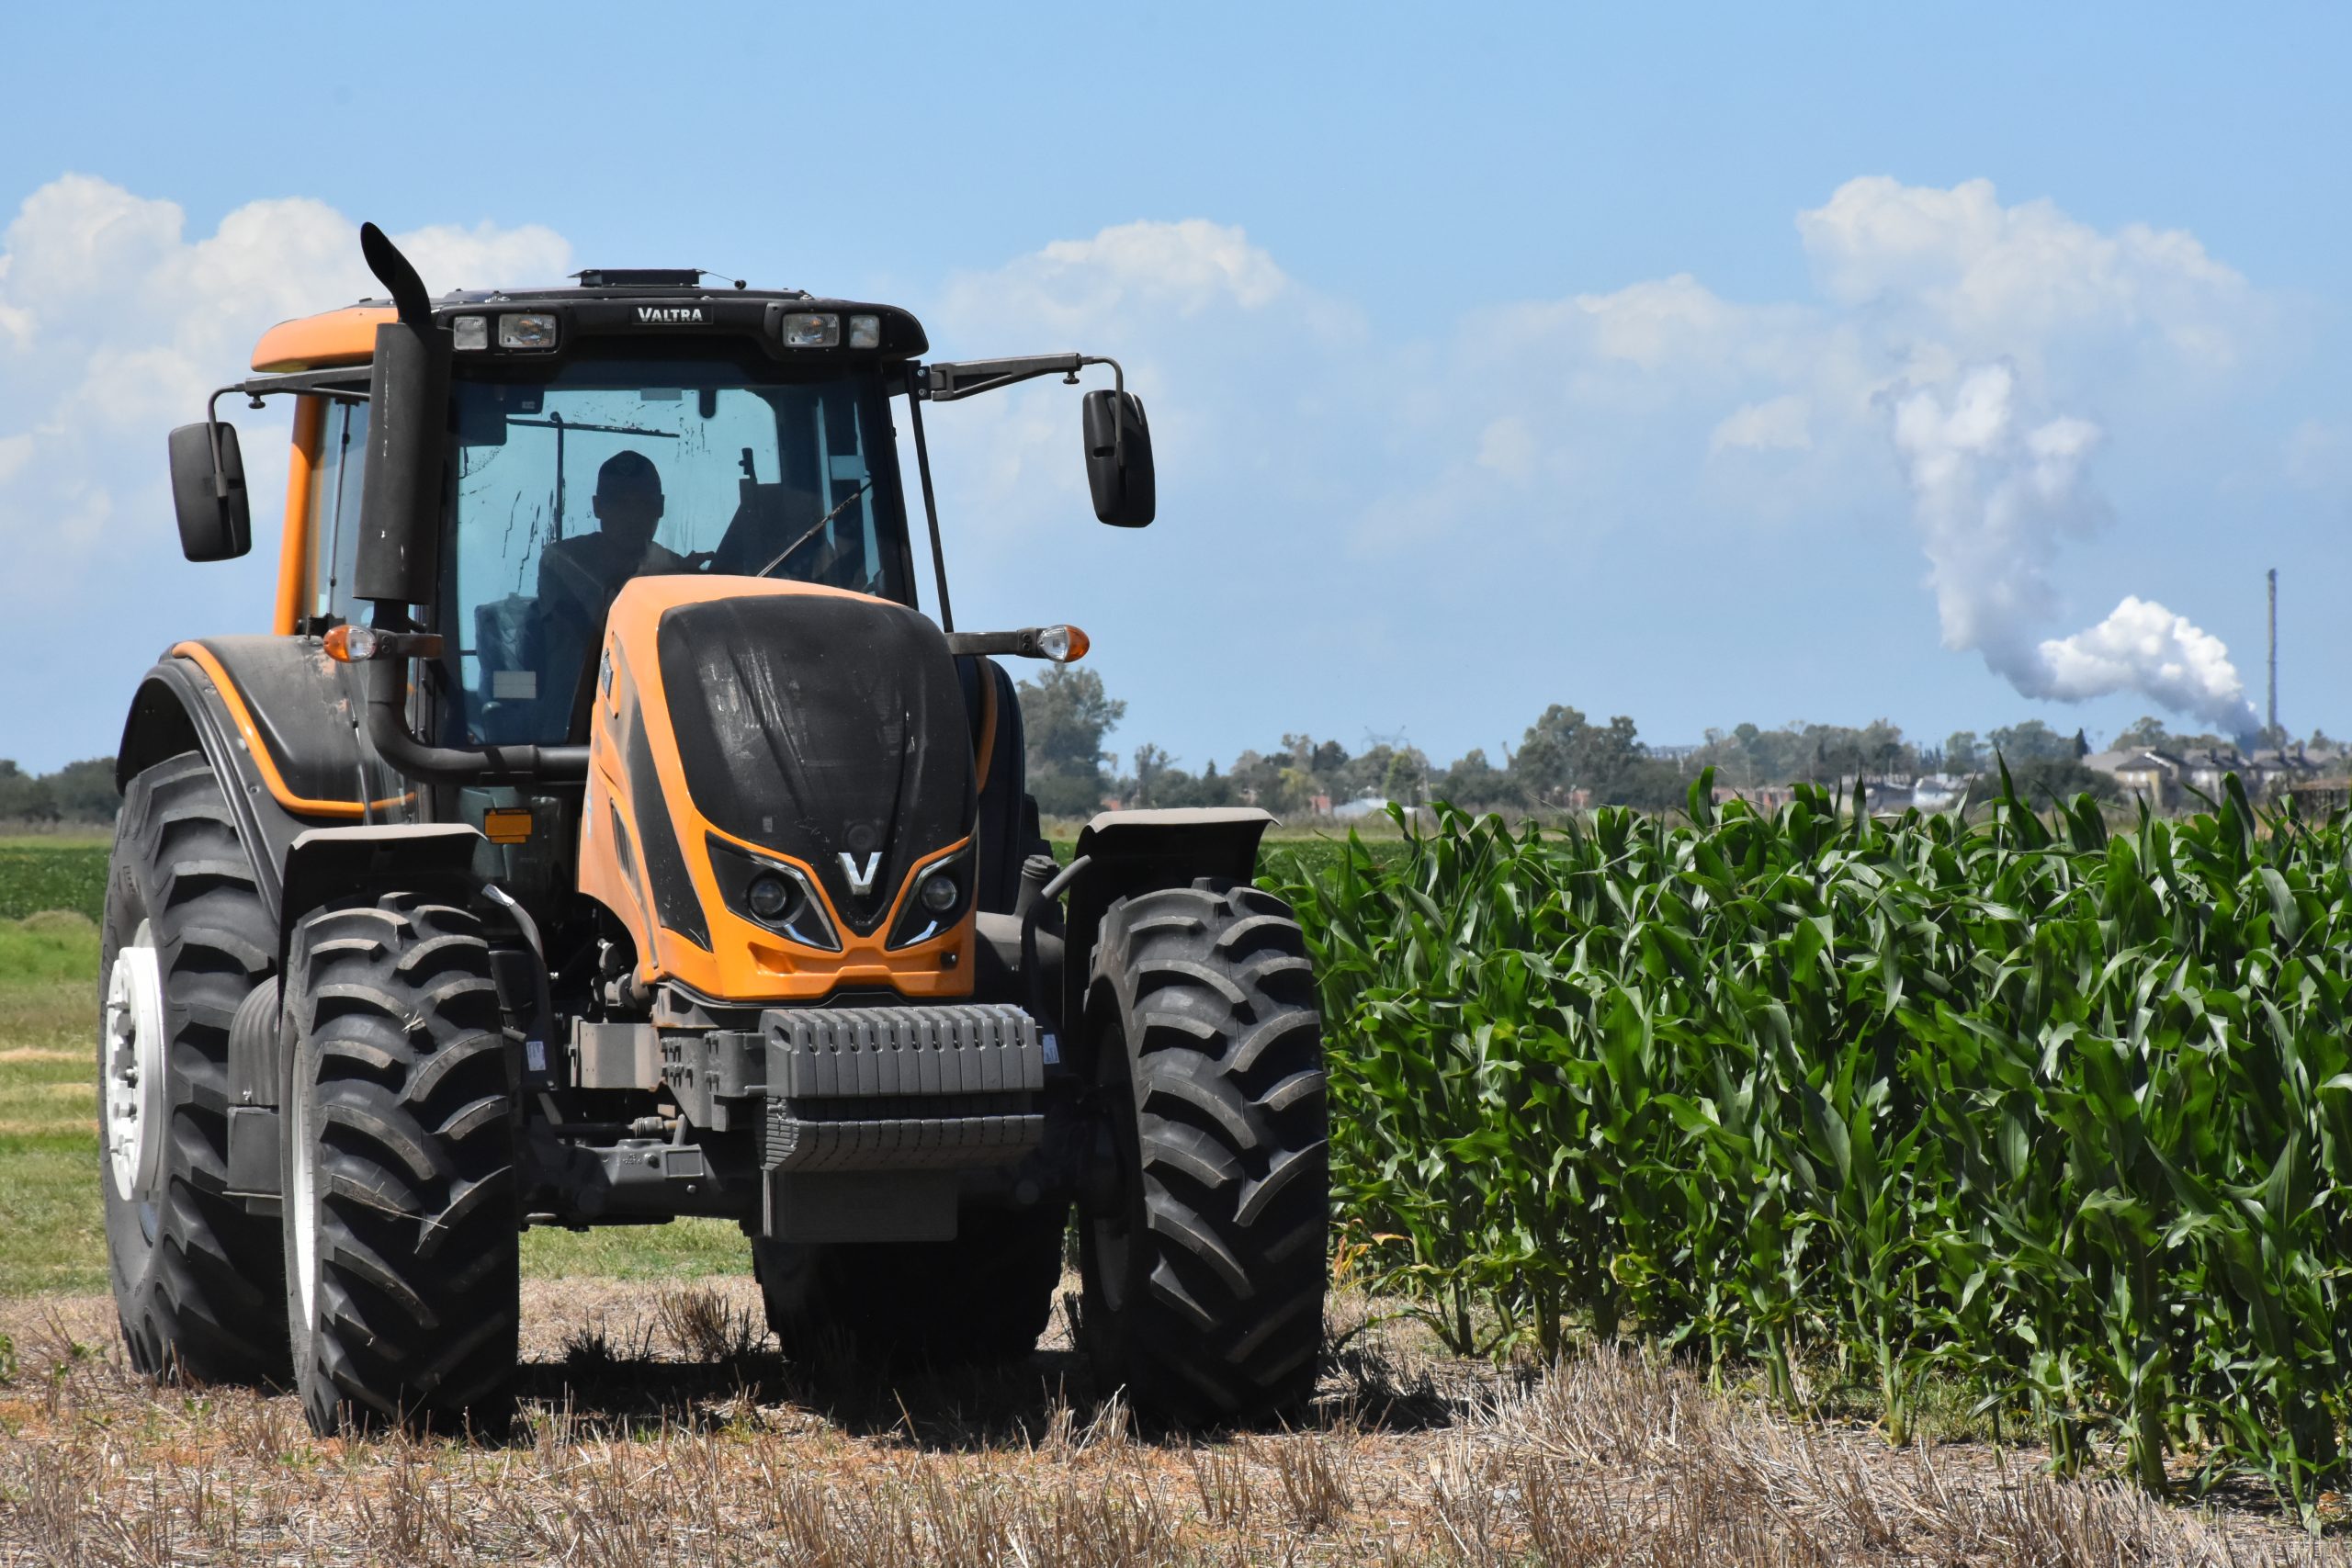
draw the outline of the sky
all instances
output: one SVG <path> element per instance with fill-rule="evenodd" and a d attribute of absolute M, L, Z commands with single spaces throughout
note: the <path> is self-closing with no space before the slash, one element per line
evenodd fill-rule
<path fill-rule="evenodd" d="M 1550 703 L 1634 717 L 1651 742 L 1687 742 L 1741 722 L 1894 720 L 1918 739 L 2035 718 L 2100 738 L 2147 712 L 2197 730 L 2259 722 L 2266 568 L 2280 570 L 2279 720 L 2296 734 L 2352 732 L 2352 620 L 2338 613 L 2352 560 L 2352 210 L 2350 12 L 2173 6 L 1390 7 L 1156 6 L 625 8 L 581 5 L 196 13 L 94 5 L 11 11 L 0 32 L 0 754 L 39 770 L 112 750 L 140 672 L 179 637 L 266 629 L 282 490 L 283 418 L 235 409 L 254 486 L 255 551 L 235 564 L 179 560 L 164 486 L 164 434 L 243 368 L 261 328 L 367 292 L 355 231 L 367 219 L 402 237 L 433 288 L 548 280 L 582 265 L 679 265 L 912 308 L 942 356 L 1074 350 L 1117 355 L 1151 413 L 1160 517 L 1142 533 L 1102 528 L 1086 504 L 1075 393 L 1052 382 L 933 410 L 929 423 L 959 626 L 1079 623 L 1125 717 L 1110 744 L 1159 743 L 1190 769 L 1294 732 L 1499 757 Z"/>

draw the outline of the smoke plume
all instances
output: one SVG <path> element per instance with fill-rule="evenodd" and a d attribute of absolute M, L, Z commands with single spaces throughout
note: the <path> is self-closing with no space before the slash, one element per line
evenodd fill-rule
<path fill-rule="evenodd" d="M 2074 702 L 2131 691 L 2243 739 L 2258 731 L 2258 718 L 2222 641 L 2158 603 L 2129 595 L 2099 624 L 2061 638 L 2041 636 L 2057 611 L 2049 571 L 2061 541 L 2103 523 L 2107 509 L 2087 485 L 2083 469 L 2101 434 L 2094 423 L 2069 416 L 2034 423 L 2019 412 L 2016 371 L 2005 363 L 1970 367 L 1949 388 L 1911 388 L 1892 399 L 1894 437 L 1910 484 L 1946 647 L 1980 652 L 1988 666 L 2027 697 Z"/>

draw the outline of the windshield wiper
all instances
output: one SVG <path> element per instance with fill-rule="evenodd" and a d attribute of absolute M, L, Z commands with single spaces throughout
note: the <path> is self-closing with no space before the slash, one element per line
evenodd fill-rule
<path fill-rule="evenodd" d="M 872 488 L 876 479 L 870 478 L 838 503 L 814 525 L 752 576 L 763 578 L 793 555 L 839 516 L 841 513 Z"/>

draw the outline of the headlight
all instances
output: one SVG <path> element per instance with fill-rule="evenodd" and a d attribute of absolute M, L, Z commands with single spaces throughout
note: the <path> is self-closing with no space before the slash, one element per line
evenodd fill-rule
<path fill-rule="evenodd" d="M 775 923 L 787 918 L 798 899 L 797 890 L 782 876 L 763 873 L 750 883 L 746 891 L 746 901 L 752 914 L 764 922 Z"/>
<path fill-rule="evenodd" d="M 967 846 L 931 863 L 916 874 L 903 899 L 890 931 L 888 946 L 895 950 L 927 941 L 957 925 L 974 903 L 974 858 Z"/>
<path fill-rule="evenodd" d="M 804 946 L 839 952 L 841 944 L 825 910 L 801 869 L 752 854 L 711 834 L 705 840 L 724 903 L 733 912 Z"/>
<path fill-rule="evenodd" d="M 881 339 L 879 317 L 873 314 L 854 314 L 848 318 L 849 335 L 848 346 L 854 349 L 874 349 L 879 347 Z"/>
<path fill-rule="evenodd" d="M 783 343 L 786 346 L 831 348 L 839 345 L 841 323 L 837 313 L 786 313 L 782 320 Z"/>
<path fill-rule="evenodd" d="M 470 352 L 486 350 L 489 344 L 488 318 L 481 316 L 460 316 L 450 322 L 455 351 Z"/>
<path fill-rule="evenodd" d="M 499 319 L 499 344 L 503 349 L 546 350 L 556 347 L 557 320 L 553 314 L 523 313 L 502 315 Z"/>

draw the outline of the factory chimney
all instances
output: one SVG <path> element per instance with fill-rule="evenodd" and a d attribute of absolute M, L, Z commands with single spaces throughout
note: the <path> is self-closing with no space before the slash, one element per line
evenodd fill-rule
<path fill-rule="evenodd" d="M 2267 723 L 2271 737 L 2276 739 L 2278 727 L 2278 572 L 2275 568 L 2267 570 Z"/>

